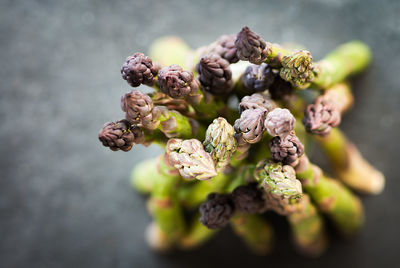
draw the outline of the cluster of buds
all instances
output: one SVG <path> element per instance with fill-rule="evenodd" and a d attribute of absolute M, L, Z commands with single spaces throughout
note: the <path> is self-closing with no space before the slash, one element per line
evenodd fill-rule
<path fill-rule="evenodd" d="M 352 235 L 359 230 L 363 222 L 363 210 L 360 200 L 348 188 L 365 193 L 376 194 L 383 190 L 384 176 L 363 158 L 356 148 L 338 129 L 342 114 L 352 102 L 352 94 L 345 79 L 368 66 L 371 53 L 366 45 L 357 41 L 349 42 L 316 63 L 308 50 L 295 50 L 266 41 L 258 34 L 245 27 L 238 34 L 224 35 L 212 44 L 195 50 L 179 49 L 177 39 L 169 38 L 158 41 L 157 50 L 148 56 L 138 52 L 127 58 L 121 69 L 122 78 L 132 87 L 147 86 L 153 90 L 147 95 L 135 88 L 122 96 L 120 104 L 125 118 L 104 125 L 99 134 L 99 139 L 103 145 L 114 151 L 130 151 L 134 144 L 148 145 L 154 142 L 166 150 L 158 159 L 135 164 L 131 181 L 137 190 L 150 195 L 148 210 L 154 219 L 147 233 L 149 245 L 158 250 L 177 248 L 188 249 L 201 245 L 221 228 L 230 225 L 251 249 L 260 255 L 271 251 L 273 231 L 265 213 L 271 211 L 285 217 L 288 221 L 296 248 L 310 256 L 317 256 L 325 250 L 327 245 L 323 218 L 331 220 L 341 234 Z M 309 160 L 310 146 L 314 141 L 320 145 L 337 172 L 338 179 L 328 178 L 321 169 Z M 306 96 L 317 96 L 311 104 Z M 302 91 L 313 91 L 315 94 L 298 94 Z M 191 220 L 183 216 L 192 214 L 197 211 Z M 169 57 L 159 55 L 175 55 Z"/>

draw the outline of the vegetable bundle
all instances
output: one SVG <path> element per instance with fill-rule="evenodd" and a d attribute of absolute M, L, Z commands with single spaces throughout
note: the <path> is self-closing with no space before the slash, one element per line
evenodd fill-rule
<path fill-rule="evenodd" d="M 273 246 L 274 232 L 265 212 L 272 211 L 287 218 L 297 250 L 309 256 L 318 256 L 326 249 L 328 240 L 324 230 L 325 220 L 331 221 L 342 235 L 351 236 L 363 226 L 363 208 L 359 199 L 352 191 L 370 194 L 379 194 L 384 186 L 384 176 L 365 160 L 357 149 L 339 129 L 341 117 L 353 104 L 353 96 L 347 78 L 366 69 L 372 57 L 369 48 L 362 42 L 354 41 L 341 45 L 318 62 L 313 61 L 310 51 L 267 42 L 245 26 L 237 35 L 223 35 L 212 44 L 193 50 L 178 38 L 170 37 L 157 40 L 150 49 L 149 57 L 139 52 L 128 57 L 121 68 L 122 77 L 133 87 L 145 85 L 154 89 L 148 95 L 134 89 L 122 96 L 121 105 L 125 118 L 115 122 L 106 123 L 99 133 L 99 138 L 103 145 L 114 151 L 130 151 L 134 144 L 148 145 L 156 142 L 166 151 L 156 159 L 152 159 L 136 164 L 132 172 L 132 185 L 140 192 L 149 195 L 148 209 L 153 218 L 146 235 L 150 246 L 161 251 L 177 248 L 190 249 L 200 246 L 228 224 L 256 254 L 267 254 Z M 314 142 L 321 147 L 334 168 L 336 178 L 331 178 L 308 158 L 309 149 Z"/>

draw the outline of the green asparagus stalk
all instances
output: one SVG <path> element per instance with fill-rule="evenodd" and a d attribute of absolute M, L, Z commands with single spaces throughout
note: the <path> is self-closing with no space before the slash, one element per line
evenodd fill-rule
<path fill-rule="evenodd" d="M 254 176 L 262 188 L 265 192 L 265 196 L 267 208 L 273 210 L 279 214 L 288 216 L 288 220 L 291 228 L 294 241 L 296 245 L 302 252 L 307 253 L 311 256 L 318 256 L 327 248 L 326 239 L 323 224 L 323 220 L 309 200 L 307 196 L 302 193 L 301 183 L 297 180 L 295 171 L 291 166 L 278 163 L 269 162 L 264 160 L 258 163 L 254 172 Z"/>
<path fill-rule="evenodd" d="M 204 196 L 211 192 L 222 193 L 229 193 L 234 191 L 238 187 L 246 183 L 252 175 L 254 167 L 244 167 L 234 174 L 230 174 L 230 177 L 220 173 L 210 181 L 199 181 L 193 188 L 192 194 L 195 194 L 192 199 L 197 200 L 204 202 L 205 198 Z M 216 234 L 218 229 L 210 229 L 206 227 L 198 220 L 200 216 L 196 215 L 192 221 L 188 230 L 181 241 L 181 247 L 185 249 L 190 249 L 201 245 Z M 235 230 L 238 229 L 237 233 L 241 236 L 244 236 L 245 241 L 253 237 L 255 237 L 259 229 L 258 227 L 253 230 L 251 227 L 253 225 L 262 226 L 263 224 L 255 224 L 260 220 L 256 219 L 257 220 L 250 220 L 250 223 L 254 222 L 254 224 L 240 224 L 237 221 L 231 220 L 231 225 Z M 222 180 L 218 177 L 223 176 L 227 179 L 231 178 L 233 179 L 225 181 L 229 184 L 221 184 Z M 248 241 L 251 245 L 250 248 L 254 248 L 257 244 L 254 238 L 254 242 Z M 260 231 L 263 237 L 268 228 L 267 226 Z M 219 185 L 224 187 L 224 192 L 219 187 Z M 191 199 L 186 198 L 187 201 L 191 202 Z M 269 225 L 265 221 L 263 225 Z M 193 202 L 193 206 L 198 204 Z M 218 186 L 214 185 L 218 182 Z M 259 248 L 256 252 L 260 252 Z M 268 237 L 271 238 L 272 234 Z M 195 198 L 199 196 L 201 198 Z M 239 234 L 240 231 L 243 234 Z"/>
<path fill-rule="evenodd" d="M 319 88 L 327 88 L 339 82 L 344 81 L 348 77 L 362 71 L 370 64 L 371 58 L 371 52 L 369 47 L 364 43 L 360 41 L 351 41 L 340 46 L 328 54 L 320 61 L 315 64 L 316 76 L 313 82 L 313 86 Z"/>
<path fill-rule="evenodd" d="M 303 203 L 300 210 L 289 214 L 287 217 L 293 234 L 294 243 L 298 246 L 298 250 L 304 254 L 311 257 L 317 257 L 323 253 L 327 246 L 327 237 L 321 232 L 324 228 L 322 219 L 314 205 L 310 202 L 308 195 L 303 195 L 301 203 Z"/>
<path fill-rule="evenodd" d="M 235 212 L 235 206 L 231 194 L 221 194 L 211 193 L 200 207 L 200 213 L 201 215 L 200 220 L 203 225 L 212 230 L 225 227 L 229 222 L 237 235 L 239 235 L 252 251 L 257 254 L 264 255 L 268 253 L 271 247 L 273 235 L 272 234 L 272 229 L 269 224 L 257 215 L 255 215 L 239 212 Z M 197 227 L 197 242 L 202 241 L 203 240 L 198 238 L 210 237 L 210 232 L 207 232 L 203 229 Z"/>
<path fill-rule="evenodd" d="M 209 180 L 197 181 L 192 184 L 188 185 L 179 189 L 179 197 L 180 201 L 184 207 L 189 208 L 194 208 L 201 204 L 206 198 L 208 194 L 212 192 L 219 193 L 225 193 L 226 191 L 225 189 L 231 178 L 231 176 L 222 172 L 221 172 Z"/>
<path fill-rule="evenodd" d="M 231 226 L 236 234 L 244 241 L 251 251 L 259 255 L 264 255 L 269 253 L 272 247 L 273 241 L 273 232 L 272 228 L 268 222 L 260 217 L 259 215 L 243 213 L 238 212 L 229 221 Z M 215 235 L 218 229 L 211 229 L 204 226 L 198 219 L 198 214 L 191 224 L 187 233 L 180 241 L 181 248 L 186 249 L 191 249 L 200 246 Z"/>
<path fill-rule="evenodd" d="M 150 158 L 136 164 L 131 173 L 131 184 L 134 189 L 141 193 L 146 194 L 150 194 L 152 191 L 156 182 L 159 178 L 159 173 L 157 170 L 158 158 Z"/>
<path fill-rule="evenodd" d="M 164 154 L 159 159 L 159 164 L 158 169 L 159 177 L 154 182 L 153 189 L 151 195 L 151 202 L 153 210 L 154 221 L 160 231 L 164 234 L 166 243 L 172 246 L 183 236 L 185 229 L 185 221 L 184 221 L 182 208 L 179 202 L 177 188 L 179 184 L 180 178 L 179 174 L 176 169 L 173 168 Z"/>
<path fill-rule="evenodd" d="M 219 229 L 210 229 L 205 226 L 199 221 L 200 215 L 198 212 L 193 218 L 191 222 L 190 223 L 189 227 L 185 234 L 179 241 L 179 247 L 182 249 L 186 250 L 190 250 L 198 247 L 202 245 L 210 239 L 216 234 L 218 233 Z"/>
<path fill-rule="evenodd" d="M 335 224 L 340 232 L 346 236 L 354 235 L 362 227 L 364 220 L 363 208 L 360 200 L 347 189 L 342 184 L 336 180 L 326 177 L 320 169 L 309 161 L 306 155 L 303 155 L 299 160 L 301 161 L 296 168 L 297 177 L 301 180 L 304 188 L 309 194 L 320 210 L 330 218 Z"/>
<path fill-rule="evenodd" d="M 371 194 L 379 194 L 383 190 L 385 182 L 384 175 L 372 166 L 361 154 L 357 149 L 338 128 L 331 128 L 340 122 L 340 113 L 343 113 L 352 103 L 352 95 L 348 84 L 338 84 L 332 88 L 328 89 L 325 94 L 317 98 L 315 102 L 307 107 L 303 121 L 306 129 L 313 134 L 316 134 L 315 138 L 327 156 L 337 172 L 339 178 L 350 187 L 360 192 Z"/>
<path fill-rule="evenodd" d="M 316 136 L 315 138 L 328 157 L 337 172 L 339 178 L 348 186 L 360 192 L 371 194 L 378 194 L 382 192 L 384 187 L 385 181 L 384 175 L 365 160 L 358 150 L 346 137 L 338 128 L 333 128 L 328 136 Z"/>
<path fill-rule="evenodd" d="M 231 220 L 231 225 L 234 231 L 242 238 L 252 252 L 260 255 L 264 255 L 270 252 L 272 248 L 274 240 L 273 230 L 268 221 L 267 221 L 259 215 L 265 211 L 266 207 L 266 203 L 263 197 L 263 192 L 258 188 L 258 184 L 253 182 L 246 185 L 243 184 L 236 186 L 231 195 L 236 211 L 236 213 Z M 246 176 L 251 176 L 254 171 L 254 167 L 248 165 L 242 172 L 240 180 L 250 180 Z M 254 181 L 254 177 L 250 179 Z"/>
<path fill-rule="evenodd" d="M 231 220 L 230 224 L 233 230 L 245 243 L 252 252 L 258 255 L 266 255 L 271 252 L 273 246 L 274 238 L 273 228 L 267 220 L 263 219 L 260 215 L 254 214 L 240 213 L 236 213 Z"/>
<path fill-rule="evenodd" d="M 333 104 L 339 111 L 342 114 L 349 110 L 352 107 L 354 103 L 354 98 L 349 84 L 346 80 L 345 82 L 341 82 L 334 85 L 326 89 L 323 95 L 324 99 L 333 103 Z"/>
<path fill-rule="evenodd" d="M 148 245 L 154 250 L 160 252 L 166 252 L 172 249 L 172 244 L 167 234 L 160 229 L 159 225 L 157 225 L 154 221 L 147 226 L 145 234 L 145 238 Z"/>
<path fill-rule="evenodd" d="M 194 69 L 194 64 L 192 61 L 193 51 L 186 42 L 182 39 L 178 37 L 174 36 L 166 36 L 158 39 L 153 42 L 149 49 L 149 55 L 155 62 L 159 62 L 163 66 L 169 66 L 173 64 L 176 64 L 182 67 L 183 69 L 192 70 Z"/>
<path fill-rule="evenodd" d="M 253 174 L 255 167 L 255 165 L 241 165 L 233 175 L 226 188 L 226 192 L 232 192 L 238 187 L 254 181 Z"/>

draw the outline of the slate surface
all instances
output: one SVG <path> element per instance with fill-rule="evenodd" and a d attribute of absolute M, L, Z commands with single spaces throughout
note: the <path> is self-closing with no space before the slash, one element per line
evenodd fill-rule
<path fill-rule="evenodd" d="M 126 1 L 4 1 L 0 2 L 0 235 L 0 267 L 241 267 L 261 266 L 304 267 L 388 267 L 397 263 L 400 234 L 398 224 L 400 217 L 399 200 L 400 183 L 397 176 L 399 144 L 395 141 L 399 134 L 400 100 L 400 56 L 400 2 L 396 0 L 388 1 L 319 0 L 265 1 L 152 1 L 148 0 Z M 160 256 L 150 251 L 144 241 L 143 232 L 150 219 L 145 210 L 145 201 L 130 188 L 128 176 L 132 165 L 140 159 L 155 156 L 161 151 L 155 147 L 136 147 L 131 153 L 114 153 L 102 147 L 97 139 L 97 133 L 104 122 L 121 118 L 119 99 L 129 86 L 120 78 L 119 69 L 124 58 L 134 52 L 144 50 L 157 36 L 171 34 L 180 35 L 194 47 L 209 43 L 224 33 L 236 33 L 243 25 L 248 25 L 267 39 L 275 42 L 298 41 L 310 49 L 317 60 L 340 43 L 357 38 L 369 44 L 374 52 L 374 60 L 370 69 L 354 81 L 357 108 L 345 116 L 342 127 L 369 160 L 387 175 L 386 191 L 380 196 L 362 198 L 368 215 L 366 225 L 359 237 L 348 241 L 333 239 L 331 248 L 322 258 L 314 260 L 305 259 L 295 254 L 286 235 L 286 226 L 281 219 L 276 222 L 281 225 L 278 242 L 274 255 L 267 257 L 255 257 L 249 254 L 239 240 L 226 230 L 199 251 Z"/>

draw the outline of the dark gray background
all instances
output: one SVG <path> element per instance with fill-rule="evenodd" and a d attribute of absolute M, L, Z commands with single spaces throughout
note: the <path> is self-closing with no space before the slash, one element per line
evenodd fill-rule
<path fill-rule="evenodd" d="M 400 1 L 351 0 L 307 1 L 217 1 L 205 0 L 189 1 L 25 1 L 1 1 L 0 6 L 0 217 L 0 267 L 194 267 L 237 266 L 250 267 L 254 265 L 287 267 L 291 265 L 314 267 L 387 267 L 398 263 L 399 237 L 399 197 L 400 185 L 397 174 L 399 159 L 396 139 L 399 134 L 400 98 L 400 50 Z M 114 153 L 101 146 L 97 139 L 97 133 L 104 122 L 122 118 L 119 106 L 120 96 L 130 88 L 120 77 L 119 69 L 125 57 L 137 51 L 146 51 L 146 47 L 158 36 L 172 34 L 181 36 L 194 47 L 209 43 L 224 33 L 235 33 L 247 24 L 266 39 L 273 42 L 296 41 L 306 45 L 317 60 L 340 43 L 356 38 L 363 40 L 373 48 L 374 60 L 370 69 L 354 81 L 357 108 L 345 116 L 342 127 L 369 160 L 385 173 L 388 182 L 385 191 L 381 196 L 363 198 L 367 214 L 366 226 L 358 237 L 348 241 L 334 239 L 329 250 L 322 258 L 314 260 L 305 259 L 295 254 L 288 239 L 284 221 L 275 253 L 268 257 L 251 256 L 240 242 L 228 229 L 198 251 L 159 256 L 147 248 L 142 234 L 150 219 L 145 209 L 145 201 L 130 188 L 129 171 L 137 160 L 157 155 L 160 151 L 157 147 L 135 147 L 130 153 Z"/>

